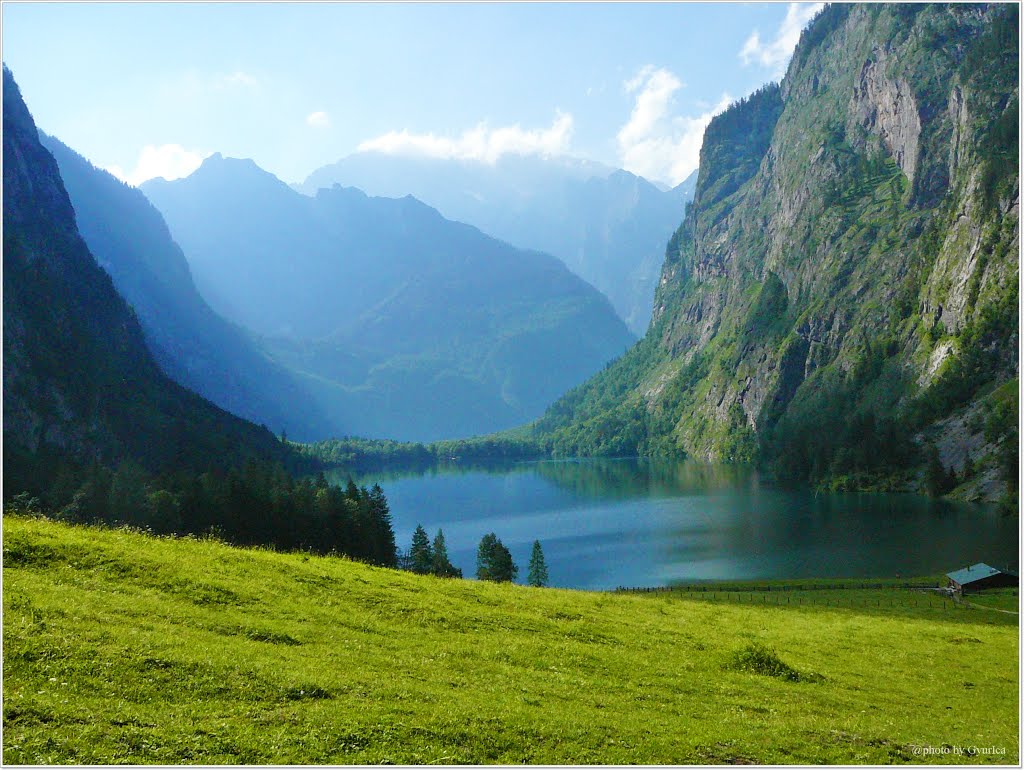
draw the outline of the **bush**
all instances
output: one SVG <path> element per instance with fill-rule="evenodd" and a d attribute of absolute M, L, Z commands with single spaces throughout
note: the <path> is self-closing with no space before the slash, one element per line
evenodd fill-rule
<path fill-rule="evenodd" d="M 781 678 L 790 681 L 798 681 L 807 678 L 780 659 L 773 649 L 757 643 L 751 643 L 741 650 L 734 652 L 727 667 L 733 670 Z"/>

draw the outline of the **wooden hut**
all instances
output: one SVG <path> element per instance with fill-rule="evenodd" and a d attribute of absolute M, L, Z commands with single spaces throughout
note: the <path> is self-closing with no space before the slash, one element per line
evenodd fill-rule
<path fill-rule="evenodd" d="M 961 593 L 999 587 L 1017 587 L 1019 582 L 1017 574 L 1006 570 L 1000 570 L 983 563 L 979 563 L 947 574 L 950 587 Z"/>

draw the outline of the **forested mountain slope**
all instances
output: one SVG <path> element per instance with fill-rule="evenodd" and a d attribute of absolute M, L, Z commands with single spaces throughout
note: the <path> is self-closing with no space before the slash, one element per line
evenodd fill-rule
<path fill-rule="evenodd" d="M 555 398 L 603 367 L 634 340 L 605 297 L 548 254 L 516 249 L 465 224 L 450 221 L 415 199 L 370 198 L 356 189 L 336 187 L 322 190 L 313 198 L 302 195 L 251 162 L 216 155 L 187 179 L 146 183 L 142 189 L 162 212 L 188 260 L 200 291 L 217 311 L 262 335 L 262 346 L 301 378 L 328 417 L 321 437 L 350 434 L 421 440 L 452 438 L 506 428 L 537 417 Z"/>
<path fill-rule="evenodd" d="M 81 464 L 97 461 L 111 465 L 130 458 L 151 470 L 198 468 L 217 462 L 223 467 L 247 458 L 283 459 L 285 451 L 271 433 L 234 417 L 164 377 L 149 353 L 136 315 L 117 292 L 108 274 L 98 265 L 76 228 L 75 214 L 52 155 L 43 148 L 31 116 L 9 71 L 4 67 L 3 115 L 4 167 L 3 379 L 4 493 L 52 483 L 58 457 Z"/>
<path fill-rule="evenodd" d="M 365 150 L 315 170 L 298 189 L 310 195 L 336 184 L 356 187 L 372 195 L 396 197 L 412 195 L 440 211 L 446 218 L 467 223 L 518 247 L 539 250 L 560 258 L 571 270 L 604 293 L 633 332 L 641 336 L 647 329 L 665 241 L 676 227 L 693 192 L 690 178 L 671 190 L 661 190 L 646 179 L 624 171 L 573 158 L 507 155 L 493 162 L 394 155 Z"/>
<path fill-rule="evenodd" d="M 78 228 L 95 259 L 110 275 L 118 292 L 128 301 L 136 313 L 153 356 L 170 378 L 235 414 L 302 440 L 317 436 L 325 420 L 293 375 L 264 357 L 244 331 L 218 316 L 199 295 L 182 252 L 172 238 L 162 217 L 142 193 L 96 167 L 55 138 L 41 135 L 42 145 L 54 156 L 75 211 Z"/>
<path fill-rule="evenodd" d="M 1018 156 L 1018 13 L 1016 5 L 832 5 L 805 29 L 781 86 L 769 85 L 715 118 L 705 133 L 695 200 L 668 246 L 648 335 L 616 364 L 555 404 L 536 427 L 559 453 L 685 453 L 715 459 L 761 459 L 785 475 L 852 486 L 921 487 L 938 494 L 967 479 L 968 495 L 1016 494 L 1019 201 Z"/>

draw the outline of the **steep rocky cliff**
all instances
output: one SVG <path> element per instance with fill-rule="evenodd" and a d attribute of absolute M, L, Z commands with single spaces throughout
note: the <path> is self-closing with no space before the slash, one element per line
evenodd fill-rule
<path fill-rule="evenodd" d="M 537 427 L 559 452 L 682 452 L 711 459 L 762 460 L 788 475 L 852 486 L 921 487 L 943 492 L 953 485 L 950 468 L 973 485 L 970 494 L 992 497 L 1002 489 L 995 477 L 1016 461 L 1016 386 L 998 387 L 1017 377 L 1019 205 L 1017 122 L 1019 99 L 1016 7 L 963 5 L 839 5 L 827 7 L 804 32 L 782 84 L 767 86 L 711 121 L 704 138 L 695 201 L 668 245 L 649 334 L 617 364 L 555 405 Z M 938 483 L 936 466 L 948 476 Z"/>

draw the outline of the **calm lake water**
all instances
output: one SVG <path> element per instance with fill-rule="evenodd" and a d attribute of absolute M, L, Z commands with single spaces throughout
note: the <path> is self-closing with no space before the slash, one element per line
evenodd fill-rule
<path fill-rule="evenodd" d="M 996 566 L 1018 566 L 1018 517 L 999 515 L 993 507 L 953 503 L 904 494 L 823 494 L 770 484 L 748 469 L 699 463 L 625 459 L 515 463 L 478 468 L 440 467 L 421 472 L 360 473 L 355 480 L 360 484 L 380 483 L 389 499 L 399 548 L 408 549 L 415 526 L 421 523 L 432 538 L 443 528 L 452 562 L 470 578 L 475 572 L 476 549 L 482 535 L 494 531 L 512 553 L 524 583 L 533 540 L 541 540 L 552 586 L 598 590 L 626 586 L 657 586 L 682 581 L 816 577 L 908 576 L 943 573 L 980 560 Z M 345 482 L 344 472 L 332 480 Z"/>

